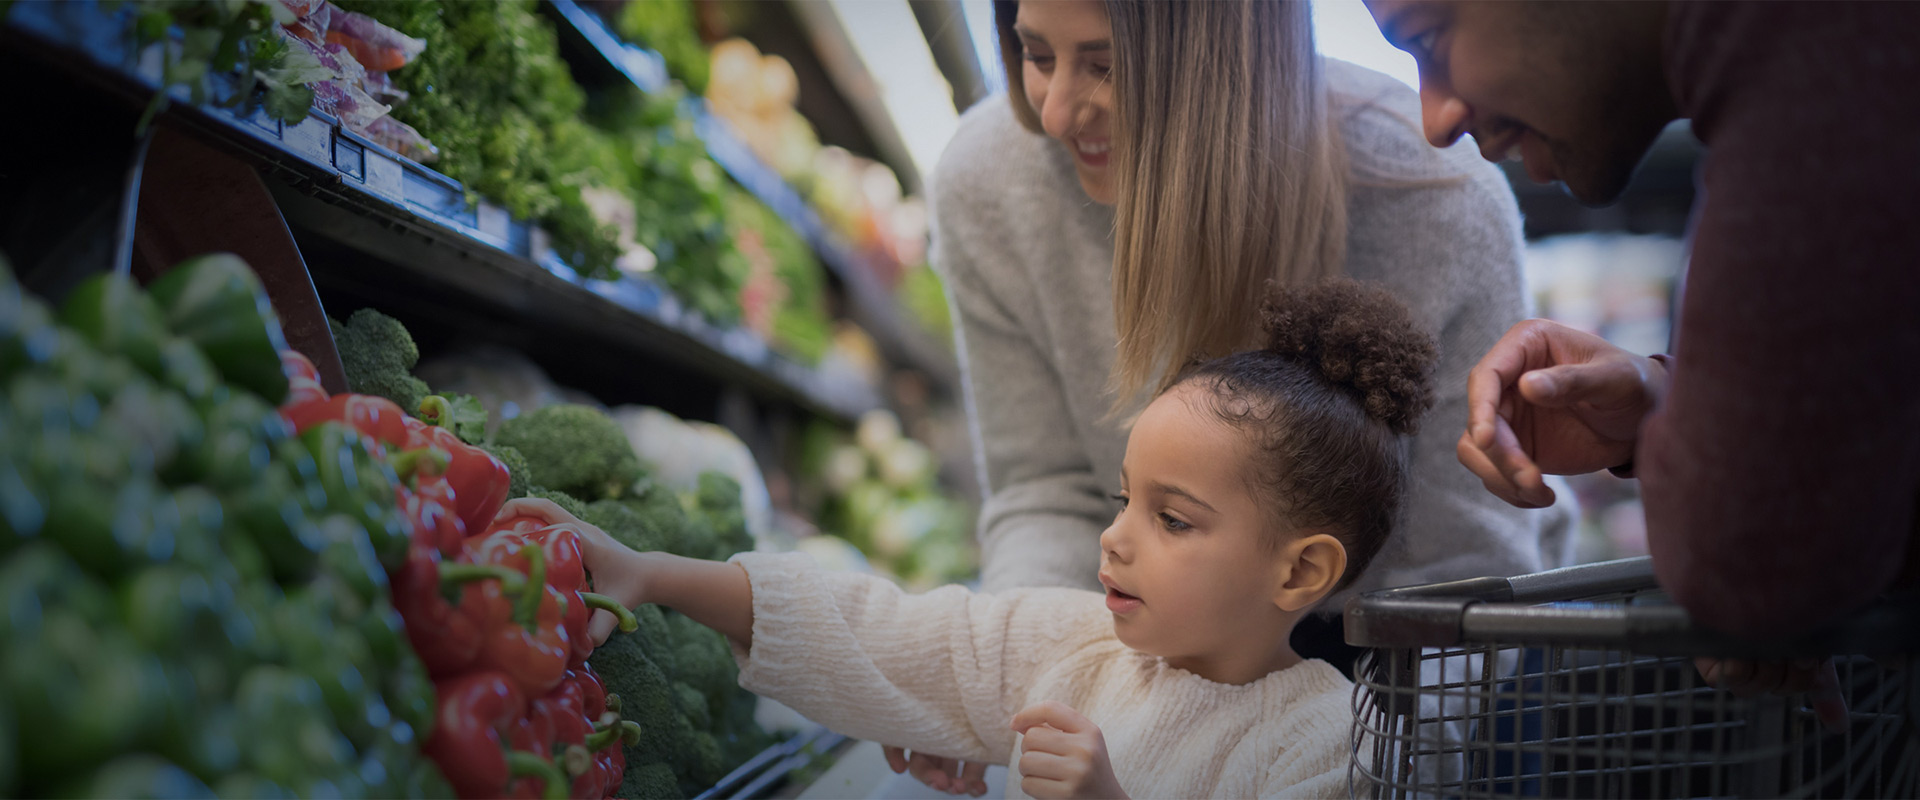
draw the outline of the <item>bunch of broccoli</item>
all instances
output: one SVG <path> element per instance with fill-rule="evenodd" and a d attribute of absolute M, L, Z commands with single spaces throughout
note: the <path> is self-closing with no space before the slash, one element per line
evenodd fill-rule
<path fill-rule="evenodd" d="M 631 634 L 616 634 L 595 651 L 590 661 L 609 691 L 622 697 L 622 715 L 639 723 L 643 732 L 640 743 L 626 746 L 627 769 L 617 796 L 651 798 L 692 796 L 717 783 L 727 772 L 773 742 L 753 720 L 754 696 L 737 686 L 737 669 L 722 635 L 679 614 L 646 605 L 636 611 L 641 627 Z"/>
<path fill-rule="evenodd" d="M 328 321 L 350 390 L 356 393 L 381 396 L 394 402 L 409 413 L 414 413 L 430 390 L 425 383 L 410 373 L 419 358 L 419 351 L 412 337 L 398 320 L 369 308 L 354 311 L 345 324 L 329 317 Z"/>

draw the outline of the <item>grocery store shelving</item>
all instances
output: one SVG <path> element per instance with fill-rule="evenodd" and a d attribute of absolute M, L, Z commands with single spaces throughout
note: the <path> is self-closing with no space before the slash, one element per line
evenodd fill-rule
<path fill-rule="evenodd" d="M 879 404 L 875 388 L 850 380 L 835 380 L 776 353 L 760 337 L 743 329 L 718 327 L 681 308 L 671 293 L 653 281 L 629 275 L 613 280 L 584 280 L 547 246 L 545 233 L 487 202 L 472 204 L 459 182 L 410 161 L 316 113 L 295 126 L 273 121 L 258 111 L 245 117 L 212 105 L 192 106 L 179 91 L 166 120 L 254 165 L 266 178 L 288 224 L 375 259 L 398 283 L 432 287 L 442 295 L 438 313 L 457 316 L 471 312 L 476 325 L 560 326 L 591 337 L 616 352 L 657 356 L 714 382 L 743 386 L 749 393 L 846 421 Z M 8 48 L 37 52 L 43 64 L 88 73 L 87 78 L 140 103 L 158 86 L 158 60 L 132 51 L 117 13 L 89 1 L 16 3 L 0 32 Z M 622 71 L 638 81 L 646 67 L 644 53 L 622 63 Z"/>
<path fill-rule="evenodd" d="M 737 183 L 765 204 L 805 239 L 831 274 L 847 291 L 854 320 L 870 331 L 889 360 L 923 372 L 941 386 L 955 387 L 958 373 L 953 357 L 931 334 L 907 318 L 861 254 L 825 225 L 816 211 L 780 175 L 759 159 L 724 120 L 708 111 L 704 99 L 688 100 L 697 130 L 712 157 Z M 622 40 L 601 17 L 570 0 L 549 0 L 549 5 L 566 24 L 561 29 L 562 52 L 576 68 L 576 75 L 618 73 L 642 91 L 656 91 L 668 82 L 663 61 L 657 54 Z"/>

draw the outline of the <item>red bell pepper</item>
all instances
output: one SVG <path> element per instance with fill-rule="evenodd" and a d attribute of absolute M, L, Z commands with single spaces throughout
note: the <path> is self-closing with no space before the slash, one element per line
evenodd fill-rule
<path fill-rule="evenodd" d="M 416 544 L 403 566 L 391 579 L 392 602 L 403 618 L 410 643 L 421 658 L 430 675 L 437 678 L 457 674 L 472 665 L 482 646 L 483 602 L 480 582 L 517 592 L 526 590 L 523 575 L 498 565 L 442 563 L 431 548 Z M 449 602 L 443 591 L 451 587 L 459 588 L 459 603 Z"/>
<path fill-rule="evenodd" d="M 496 560 L 500 557 L 479 554 L 504 548 L 516 548 L 529 543 L 539 545 L 547 563 L 546 583 L 560 591 L 567 601 L 562 618 L 572 645 L 568 668 L 577 669 L 584 664 L 595 648 L 588 629 L 593 609 L 604 609 L 615 615 L 623 632 L 636 630 L 638 624 L 631 611 L 612 598 L 590 592 L 579 544 L 580 533 L 577 526 L 571 524 L 547 525 L 534 530 L 524 530 L 533 518 L 521 516 L 497 522 L 472 559 L 477 562 Z"/>
<path fill-rule="evenodd" d="M 322 385 L 317 369 L 307 357 L 295 350 L 287 349 L 278 352 L 289 383 L 289 393 L 280 405 L 283 409 L 319 400 L 324 401 L 330 396 Z"/>
<path fill-rule="evenodd" d="M 498 670 L 510 676 L 528 695 L 542 696 L 562 679 L 572 650 L 567 629 L 562 625 L 564 595 L 546 583 L 546 561 L 539 547 L 525 542 L 516 554 L 505 547 L 486 548 L 478 545 L 502 536 L 518 536 L 511 533 L 498 533 L 483 539 L 468 542 L 469 559 L 476 564 L 497 564 L 519 572 L 526 577 L 526 589 L 517 593 L 504 590 L 499 584 L 490 582 L 481 586 L 481 607 L 483 611 L 482 644 L 476 668 Z"/>
<path fill-rule="evenodd" d="M 280 402 L 280 409 L 291 409 L 296 406 L 326 399 L 326 389 L 321 384 L 321 371 L 297 349 L 281 349 L 280 354 L 280 370 L 286 373 L 286 399 Z"/>
<path fill-rule="evenodd" d="M 626 762 L 623 747 L 609 747 L 596 754 L 596 765 L 605 777 L 602 798 L 613 798 L 623 779 Z"/>
<path fill-rule="evenodd" d="M 566 712 L 552 699 L 544 697 L 533 700 L 529 705 L 526 715 L 516 722 L 511 732 L 510 740 L 514 750 L 548 760 L 555 768 L 553 773 L 545 776 L 527 776 L 513 782 L 507 789 L 507 797 L 537 800 L 544 796 L 567 797 L 571 785 L 568 777 L 555 760 L 560 747 L 556 739 Z"/>
<path fill-rule="evenodd" d="M 409 450 L 427 446 L 427 439 L 417 435 L 407 424 L 409 418 L 397 404 L 378 396 L 351 394 L 340 394 L 320 401 L 289 407 L 283 412 L 299 432 L 326 421 L 337 421 L 378 442 L 387 449 Z"/>
<path fill-rule="evenodd" d="M 320 379 L 317 368 L 309 359 L 297 350 L 283 349 L 278 352 L 284 371 L 289 379 L 304 378 L 318 383 Z"/>
<path fill-rule="evenodd" d="M 458 502 L 454 513 L 461 518 L 469 532 L 476 534 L 487 529 L 506 500 L 511 487 L 511 477 L 506 465 L 485 450 L 466 444 L 447 426 L 451 421 L 451 408 L 446 398 L 436 395 L 428 395 L 418 409 L 422 426 L 418 432 L 436 446 L 446 449 L 452 459 L 446 476 L 453 486 Z"/>
<path fill-rule="evenodd" d="M 526 710 L 527 701 L 510 679 L 498 673 L 478 672 L 436 683 L 438 705 L 433 732 L 424 745 L 423 752 L 435 761 L 459 796 L 466 800 L 501 797 L 512 780 L 524 776 L 538 776 L 551 787 L 563 779 L 551 761 L 533 754 L 508 750 L 505 739 Z M 547 792 L 547 797 L 564 797 L 564 793 Z"/>
<path fill-rule="evenodd" d="M 410 489 L 405 482 L 396 488 L 396 506 L 411 524 L 415 540 L 431 546 L 448 558 L 460 556 L 468 529 L 452 510 L 455 497 L 452 486 L 441 477 L 419 478 Z"/>

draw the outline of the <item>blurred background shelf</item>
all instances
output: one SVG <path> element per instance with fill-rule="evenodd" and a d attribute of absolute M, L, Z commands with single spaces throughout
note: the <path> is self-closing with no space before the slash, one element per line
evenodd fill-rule
<path fill-rule="evenodd" d="M 734 181 L 770 208 L 809 244 L 843 296 L 849 317 L 870 332 L 889 362 L 924 373 L 941 389 L 957 388 L 957 367 L 947 346 L 906 318 L 866 254 L 829 229 L 815 209 L 781 175 L 755 155 L 731 124 L 713 113 L 705 98 L 690 98 L 685 102 L 708 152 Z M 551 0 L 543 5 L 556 20 L 562 49 L 576 80 L 589 87 L 622 78 L 644 92 L 661 91 L 668 83 L 664 57 L 621 39 L 601 16 L 571 0 Z M 867 107 L 858 114 L 876 139 L 895 143 L 891 150 L 905 156 L 882 109 Z M 909 160 L 887 160 L 906 187 L 918 188 L 918 176 Z M 803 17 L 817 4 L 796 4 L 795 13 Z M 767 13 L 784 13 L 783 5 L 770 3 L 761 8 Z"/>
<path fill-rule="evenodd" d="M 720 327 L 682 309 L 672 293 L 649 279 L 624 274 L 615 280 L 584 280 L 548 247 L 546 234 L 487 202 L 470 203 L 461 184 L 346 130 L 331 118 L 317 113 L 296 125 L 281 124 L 258 112 L 242 117 L 219 107 L 188 105 L 181 94 L 160 119 L 254 166 L 266 181 L 309 265 L 314 285 L 339 315 L 374 302 L 424 335 L 422 347 L 493 342 L 524 351 L 559 379 L 607 399 L 644 401 L 684 414 L 710 418 L 719 396 L 733 386 L 765 402 L 784 404 L 846 423 L 880 404 L 875 389 L 856 380 L 835 379 L 777 354 L 760 337 L 737 327 Z M 132 53 L 110 11 L 90 2 L 17 4 L 0 31 L 6 73 L 35 75 L 48 96 L 117 96 L 123 111 L 137 112 L 158 84 L 158 66 Z M 63 124 L 8 125 L 9 153 L 50 152 Z M 102 138 L 132 144 L 131 123 Z"/>

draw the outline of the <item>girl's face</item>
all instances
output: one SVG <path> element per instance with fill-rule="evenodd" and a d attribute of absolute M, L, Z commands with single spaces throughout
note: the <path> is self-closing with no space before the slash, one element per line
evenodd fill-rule
<path fill-rule="evenodd" d="M 1292 656 L 1286 636 L 1298 614 L 1277 603 L 1299 571 L 1290 569 L 1292 548 L 1263 546 L 1272 517 L 1256 498 L 1245 434 L 1216 419 L 1194 386 L 1176 386 L 1150 404 L 1133 426 L 1122 468 L 1122 509 L 1102 536 L 1101 578 L 1119 639 L 1131 648 L 1167 658 L 1172 665 L 1221 682 L 1236 682 L 1217 675 L 1259 677 Z"/>
<path fill-rule="evenodd" d="M 1098 203 L 1112 205 L 1115 191 L 1109 169 L 1110 125 L 1113 92 L 1110 74 L 1112 63 L 1111 31 L 1104 7 L 1098 0 L 1054 0 L 1047 2 L 1020 2 L 1015 26 L 1023 51 L 1023 80 L 1027 102 L 1039 113 L 1045 133 L 1062 143 L 1074 157 L 1079 180 L 1089 197 Z"/>

